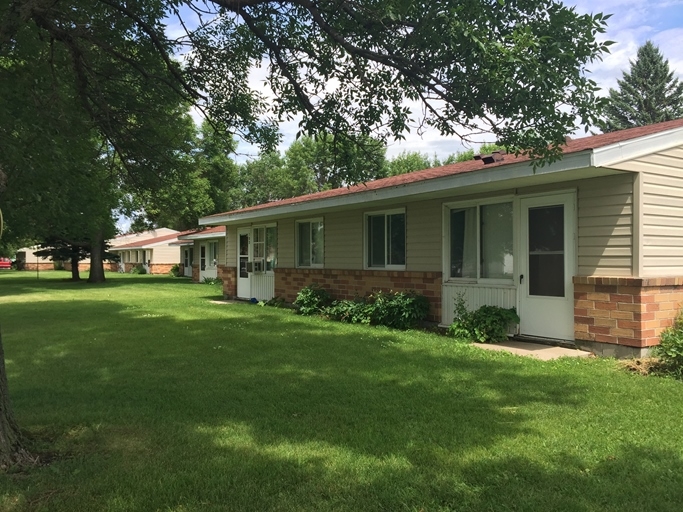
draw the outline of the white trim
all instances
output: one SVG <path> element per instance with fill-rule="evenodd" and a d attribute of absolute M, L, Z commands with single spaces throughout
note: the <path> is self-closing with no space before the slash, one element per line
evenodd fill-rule
<path fill-rule="evenodd" d="M 324 217 L 320 216 L 320 217 L 309 218 L 297 220 L 295 222 L 295 267 L 305 269 L 311 268 L 316 269 L 324 268 L 325 256 L 325 226 Z M 322 249 L 323 263 L 312 263 L 308 265 L 302 265 L 299 261 L 299 225 L 307 223 L 310 225 L 312 223 L 321 223 L 323 226 L 323 245 Z M 312 244 L 312 237 L 309 244 L 309 253 L 311 252 Z M 312 254 L 311 256 L 311 262 L 312 260 Z"/>
<path fill-rule="evenodd" d="M 592 165 L 599 167 L 607 167 L 624 161 L 636 159 L 645 155 L 651 154 L 677 146 L 681 145 L 683 138 L 683 127 L 673 129 L 619 142 L 608 146 L 594 149 L 592 159 Z"/>
<path fill-rule="evenodd" d="M 225 233 L 207 233 L 209 234 L 193 235 L 186 235 L 178 237 L 178 240 L 185 240 L 189 241 L 209 239 L 213 238 L 218 239 L 225 238 Z"/>
<path fill-rule="evenodd" d="M 364 212 L 363 217 L 363 262 L 364 270 L 406 271 L 407 265 L 407 215 L 405 206 L 400 208 L 396 208 L 381 210 L 376 210 Z M 387 245 L 386 219 L 389 215 L 404 214 L 404 240 L 405 244 L 404 253 L 404 259 L 405 263 L 402 265 L 387 265 L 386 263 L 389 252 Z M 384 216 L 385 222 L 385 235 L 384 239 L 385 247 L 384 255 L 385 265 L 381 267 L 375 266 L 370 266 L 368 259 L 368 242 L 367 219 L 371 216 Z"/>
<path fill-rule="evenodd" d="M 225 225 L 267 217 L 294 214 L 301 215 L 308 211 L 337 207 L 365 204 L 370 201 L 382 201 L 438 192 L 449 189 L 454 189 L 487 183 L 503 182 L 514 179 L 538 176 L 585 168 L 592 166 L 592 149 L 570 154 L 551 164 L 534 169 L 530 161 L 514 163 L 436 178 L 371 190 L 365 190 L 322 199 L 311 200 L 243 212 L 238 211 L 230 214 L 221 214 L 200 218 L 199 225 Z"/>
<path fill-rule="evenodd" d="M 632 224 L 633 229 L 632 238 L 632 246 L 633 250 L 632 257 L 632 267 L 631 272 L 634 277 L 642 277 L 644 272 L 643 249 L 644 238 L 643 235 L 643 185 L 643 177 L 641 173 L 635 173 L 633 184 L 633 201 Z"/>

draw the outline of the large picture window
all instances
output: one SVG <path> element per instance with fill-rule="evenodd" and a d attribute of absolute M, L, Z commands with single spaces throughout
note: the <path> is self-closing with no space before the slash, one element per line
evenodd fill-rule
<path fill-rule="evenodd" d="M 366 215 L 366 240 L 367 256 L 366 263 L 368 268 L 405 268 L 406 258 L 406 217 L 404 211 L 393 211 Z"/>
<path fill-rule="evenodd" d="M 297 265 L 300 267 L 322 267 L 324 263 L 324 225 L 322 220 L 297 221 Z"/>
<path fill-rule="evenodd" d="M 500 203 L 479 205 L 462 208 L 451 208 L 450 213 L 450 277 L 455 278 L 512 280 L 513 276 L 513 202 Z"/>

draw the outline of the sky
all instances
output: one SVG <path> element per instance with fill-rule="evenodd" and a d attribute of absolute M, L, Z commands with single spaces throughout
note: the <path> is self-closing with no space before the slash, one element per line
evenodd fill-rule
<path fill-rule="evenodd" d="M 601 94 L 607 95 L 609 88 L 616 88 L 623 71 L 629 71 L 629 60 L 634 59 L 638 48 L 648 40 L 652 40 L 659 48 L 664 57 L 669 60 L 670 67 L 680 79 L 683 79 L 683 0 L 567 0 L 564 5 L 574 6 L 579 13 L 598 13 L 611 14 L 604 39 L 616 41 L 602 62 L 596 62 L 589 66 L 593 78 L 602 89 Z M 388 159 L 404 151 L 417 151 L 443 159 L 450 154 L 466 149 L 457 138 L 444 137 L 434 130 L 430 130 L 421 137 L 414 133 L 406 134 L 406 140 L 396 143 L 390 143 L 387 152 Z M 297 121 L 282 124 L 280 128 L 283 136 L 280 150 L 284 151 L 295 139 L 297 128 Z M 238 148 L 237 160 L 242 161 L 257 155 L 257 149 L 242 143 Z M 480 142 L 495 142 L 492 137 L 482 136 Z M 583 135 L 582 130 L 574 136 Z"/>

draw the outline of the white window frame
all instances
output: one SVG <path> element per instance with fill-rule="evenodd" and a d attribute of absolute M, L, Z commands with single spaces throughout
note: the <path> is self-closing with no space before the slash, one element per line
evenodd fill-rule
<path fill-rule="evenodd" d="M 302 219 L 295 222 L 295 248 L 296 268 L 324 268 L 325 254 L 325 225 L 323 216 L 318 218 Z M 302 224 L 309 224 L 309 231 L 311 223 L 321 223 L 323 226 L 323 242 L 321 247 L 323 263 L 312 263 L 308 265 L 302 264 L 299 260 L 299 253 L 300 255 L 299 246 L 300 241 L 299 238 L 299 226 Z M 311 263 L 313 261 L 312 255 L 313 239 L 311 235 L 308 250 Z"/>
<path fill-rule="evenodd" d="M 517 241 L 519 225 L 519 201 L 515 196 L 507 195 L 477 200 L 444 203 L 443 220 L 443 276 L 444 282 L 464 284 L 472 284 L 503 285 L 514 286 L 517 273 L 518 258 L 514 255 L 518 253 Z M 512 277 L 508 279 L 501 279 L 480 277 L 481 271 L 481 235 L 480 206 L 500 204 L 503 203 L 512 203 L 512 219 L 513 261 L 513 270 Z M 450 238 L 451 230 L 450 222 L 451 218 L 451 210 L 466 209 L 476 207 L 476 223 L 477 227 L 476 234 L 476 278 L 466 277 L 451 277 L 451 242 Z"/>
<path fill-rule="evenodd" d="M 219 250 L 218 246 L 219 242 L 216 240 L 209 240 L 208 243 L 208 258 L 210 265 L 206 265 L 216 269 L 219 264 Z"/>
<path fill-rule="evenodd" d="M 277 223 L 271 223 L 269 224 L 255 225 L 251 227 L 250 242 L 251 247 L 250 248 L 252 267 L 253 273 L 266 274 L 274 274 L 274 269 L 277 268 L 278 252 L 278 244 L 277 240 L 279 235 L 277 227 Z M 266 269 L 267 230 L 274 227 L 276 235 L 275 256 L 275 266 L 271 269 Z M 255 257 L 257 243 L 259 244 L 263 244 L 263 257 Z M 263 230 L 263 242 L 256 242 L 256 230 Z"/>
<path fill-rule="evenodd" d="M 406 270 L 408 261 L 407 254 L 408 245 L 407 242 L 407 218 L 406 207 L 391 209 L 365 212 L 363 216 L 363 261 L 365 270 L 385 270 L 389 271 L 400 270 Z M 387 245 L 387 237 L 385 236 L 385 265 L 381 267 L 375 266 L 371 266 L 368 259 L 368 217 L 384 215 L 385 219 L 385 234 L 386 236 L 386 220 L 389 215 L 404 214 L 405 230 L 404 236 L 405 244 L 405 251 L 404 258 L 406 263 L 402 265 L 387 265 L 386 263 L 389 252 Z"/>

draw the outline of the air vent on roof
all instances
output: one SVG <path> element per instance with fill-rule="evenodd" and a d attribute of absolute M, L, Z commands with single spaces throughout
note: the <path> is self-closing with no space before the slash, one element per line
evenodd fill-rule
<path fill-rule="evenodd" d="M 504 150 L 497 150 L 488 155 L 484 155 L 480 154 L 474 156 L 474 160 L 481 160 L 485 164 L 490 164 L 495 162 L 499 162 L 504 160 L 504 156 L 507 152 Z"/>

